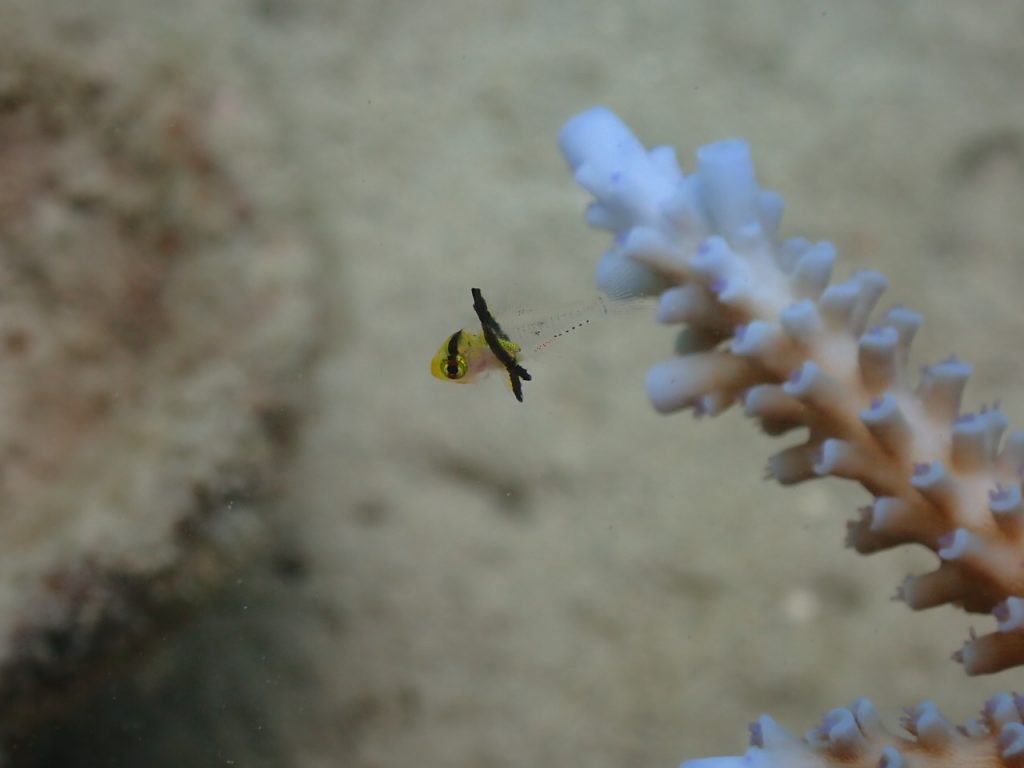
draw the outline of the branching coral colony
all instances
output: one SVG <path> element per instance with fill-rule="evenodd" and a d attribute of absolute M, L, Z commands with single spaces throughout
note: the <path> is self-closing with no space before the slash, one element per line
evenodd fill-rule
<path fill-rule="evenodd" d="M 674 358 L 653 367 L 647 378 L 647 392 L 656 410 L 716 415 L 737 402 L 771 436 L 806 427 L 808 439 L 773 456 L 768 472 L 783 485 L 829 475 L 857 481 L 875 498 L 849 525 L 848 544 L 863 554 L 915 542 L 936 551 L 940 565 L 932 572 L 907 579 L 898 594 L 915 611 L 945 603 L 995 615 L 997 632 L 970 639 L 954 656 L 971 676 L 1024 665 L 1024 508 L 1020 483 L 1024 466 L 1024 431 L 1011 432 L 998 406 L 961 414 L 959 402 L 972 367 L 954 357 L 923 368 L 917 378 L 907 372 L 908 348 L 922 321 L 917 313 L 895 306 L 872 325 L 868 319 L 887 284 L 882 273 L 862 270 L 844 282 L 829 284 L 836 250 L 830 243 L 777 237 L 784 203 L 777 193 L 758 188 L 747 144 L 734 139 L 699 148 L 696 173 L 684 176 L 670 147 L 646 149 L 617 117 L 605 108 L 593 108 L 569 120 L 558 140 L 577 182 L 596 198 L 586 211 L 589 224 L 614 232 L 614 243 L 597 264 L 597 281 L 601 288 L 660 294 L 659 322 L 685 324 Z M 745 756 L 689 761 L 689 768 L 749 766 L 1024 766 L 1024 697 L 1003 694 L 986 702 L 980 718 L 954 728 L 927 702 L 908 712 L 903 724 L 910 738 L 885 732 L 866 699 L 831 712 L 801 740 L 789 735 L 765 715 L 752 725 L 752 746 Z"/>

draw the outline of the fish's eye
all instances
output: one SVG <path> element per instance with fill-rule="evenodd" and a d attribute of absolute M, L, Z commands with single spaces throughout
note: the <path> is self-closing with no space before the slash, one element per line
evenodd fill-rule
<path fill-rule="evenodd" d="M 467 372 L 467 365 L 465 359 L 460 354 L 446 358 L 443 367 L 444 375 L 450 380 L 458 380 L 463 378 Z"/>

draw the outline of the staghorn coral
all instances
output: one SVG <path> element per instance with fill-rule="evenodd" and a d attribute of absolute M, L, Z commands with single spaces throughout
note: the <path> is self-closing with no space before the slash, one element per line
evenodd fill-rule
<path fill-rule="evenodd" d="M 799 739 L 784 730 L 768 716 L 762 716 L 750 726 L 752 746 L 744 757 L 721 757 L 688 761 L 681 768 L 773 768 L 777 766 L 817 766 L 833 764 L 886 768 L 906 768 L 923 765 L 938 766 L 1024 766 L 1024 698 L 1000 693 L 987 701 L 979 717 L 955 727 L 945 719 L 932 702 L 927 701 L 906 712 L 901 724 L 914 739 L 893 735 L 883 727 L 872 705 L 865 699 L 857 699 L 846 708 L 837 708 L 826 714 L 818 726 Z"/>
<path fill-rule="evenodd" d="M 859 482 L 875 499 L 848 525 L 848 544 L 864 554 L 915 542 L 936 552 L 940 565 L 932 572 L 908 578 L 897 593 L 914 611 L 950 602 L 972 612 L 992 612 L 998 630 L 969 640 L 953 655 L 970 675 L 985 674 L 1024 664 L 1024 535 L 1021 477 L 1024 472 L 1024 431 L 1011 431 L 998 406 L 961 414 L 961 397 L 972 368 L 954 357 L 923 367 L 917 377 L 908 370 L 909 347 L 923 320 L 917 313 L 896 305 L 872 323 L 870 317 L 887 284 L 883 274 L 862 270 L 843 282 L 831 283 L 835 249 L 830 243 L 778 237 L 783 198 L 758 186 L 747 145 L 736 139 L 699 148 L 696 173 L 684 176 L 670 147 L 647 150 L 614 114 L 596 107 L 569 120 L 558 140 L 577 182 L 596 198 L 587 211 L 587 222 L 614 233 L 614 243 L 598 262 L 597 281 L 600 288 L 660 294 L 658 321 L 686 325 L 678 338 L 676 356 L 652 368 L 647 378 L 648 397 L 661 413 L 691 408 L 696 415 L 717 415 L 736 403 L 771 436 L 806 428 L 806 439 L 777 453 L 768 463 L 768 475 L 787 485 L 829 475 Z M 916 755 L 943 759 L 928 764 L 1024 764 L 1024 736 L 1019 703 L 1004 697 L 989 702 L 982 720 L 954 730 L 927 702 L 909 714 L 905 724 L 917 742 L 895 741 L 881 734 L 865 701 L 834 712 L 803 743 L 785 736 L 765 717 L 754 729 L 754 747 L 742 765 L 812 765 L 831 762 L 890 766 L 915 764 Z M 737 758 L 720 758 L 691 766 L 738 765 Z"/>

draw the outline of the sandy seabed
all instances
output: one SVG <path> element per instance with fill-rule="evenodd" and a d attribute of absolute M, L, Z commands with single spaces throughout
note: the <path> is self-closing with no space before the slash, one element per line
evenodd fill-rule
<path fill-rule="evenodd" d="M 953 719 L 971 716 L 990 692 L 1019 686 L 1020 674 L 967 680 L 947 658 L 969 631 L 970 619 L 947 609 L 916 615 L 889 599 L 905 573 L 933 567 L 928 553 L 898 552 L 866 560 L 841 547 L 845 522 L 865 496 L 834 481 L 784 490 L 761 480 L 763 463 L 778 445 L 732 412 L 713 422 L 655 415 L 644 400 L 643 372 L 670 352 L 672 332 L 635 313 L 593 329 L 537 363 L 522 406 L 495 380 L 471 387 L 446 386 L 428 376 L 427 362 L 441 340 L 467 317 L 471 284 L 538 307 L 588 295 L 605 235 L 585 230 L 582 192 L 575 188 L 554 145 L 559 126 L 595 102 L 610 105 L 650 144 L 674 144 L 687 171 L 699 144 L 737 134 L 750 140 L 761 181 L 787 199 L 784 233 L 834 240 L 840 252 L 839 276 L 873 266 L 891 278 L 890 296 L 927 317 L 915 353 L 922 363 L 955 353 L 976 363 L 968 407 L 999 399 L 1014 424 L 1024 421 L 1020 348 L 1024 179 L 1024 6 L 1012 3 L 672 2 L 413 0 L 192 0 L 175 3 L 95 1 L 30 3 L 36 24 L 94 24 L 108 38 L 150 43 L 207 75 L 247 79 L 279 138 L 272 148 L 293 171 L 259 193 L 289 212 L 322 254 L 330 301 L 324 350 L 289 491 L 276 507 L 277 541 L 202 617 L 168 641 L 130 677 L 109 681 L 71 721 L 45 729 L 13 756 L 39 765 L 438 766 L 670 766 L 687 757 L 743 751 L 746 724 L 763 711 L 800 733 L 829 708 L 867 695 L 893 725 L 901 708 L 931 697 Z"/>

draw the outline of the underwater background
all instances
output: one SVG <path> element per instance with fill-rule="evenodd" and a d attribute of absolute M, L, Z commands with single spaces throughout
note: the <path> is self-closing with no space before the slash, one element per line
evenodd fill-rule
<path fill-rule="evenodd" d="M 9 738 L 12 765 L 450 766 L 671 766 L 688 757 L 743 751 L 747 723 L 764 711 L 797 732 L 855 696 L 869 696 L 889 724 L 908 706 L 931 697 L 952 720 L 970 716 L 988 694 L 1017 686 L 1019 673 L 968 680 L 948 658 L 977 618 L 941 609 L 916 615 L 890 599 L 905 574 L 931 568 L 930 553 L 903 550 L 866 559 L 843 547 L 844 523 L 868 497 L 835 481 L 784 489 L 761 479 L 767 457 L 787 444 L 765 438 L 734 411 L 712 421 L 654 414 L 643 393 L 646 368 L 670 355 L 674 335 L 643 311 L 608 319 L 538 360 L 521 405 L 496 378 L 468 387 L 449 386 L 429 376 L 429 357 L 470 314 L 471 286 L 520 306 L 552 307 L 593 294 L 593 267 L 607 240 L 582 221 L 586 195 L 575 186 L 554 143 L 562 122 L 593 103 L 613 107 L 647 145 L 673 144 L 687 173 L 697 146 L 735 135 L 749 140 L 761 183 L 785 196 L 783 232 L 836 243 L 838 277 L 871 266 L 891 280 L 883 305 L 902 302 L 926 316 L 915 350 L 921 364 L 956 354 L 977 366 L 965 402 L 972 408 L 998 399 L 1014 425 L 1024 422 L 1021 293 L 1024 282 L 1024 5 L 920 0 L 899 3 L 544 0 L 150 0 L 4 1 L 0 5 L 3 33 L 61 58 L 63 67 L 96 60 L 113 86 L 134 88 L 140 100 L 164 98 L 162 79 L 137 82 L 140 72 L 169 71 L 202 96 L 181 109 L 224 116 L 210 145 L 241 194 L 256 201 L 266 239 L 308 254 L 303 281 L 259 282 L 251 319 L 289 290 L 302 319 L 261 339 L 255 359 L 284 359 L 257 392 L 286 387 L 295 424 L 287 449 L 263 462 L 283 478 L 259 501 L 260 543 L 244 545 L 189 618 L 148 634 L 145 651 L 91 679 L 60 712 Z M 247 269 L 276 275 L 282 260 L 247 260 L 241 247 L 228 269 L 203 271 L 173 295 L 186 302 L 231 289 Z M 130 517 L 74 542 L 148 552 Z M 231 338 L 192 352 L 216 363 Z M 216 330 L 213 322 L 186 327 L 193 338 Z M 138 465 L 115 475 L 131 487 Z"/>

